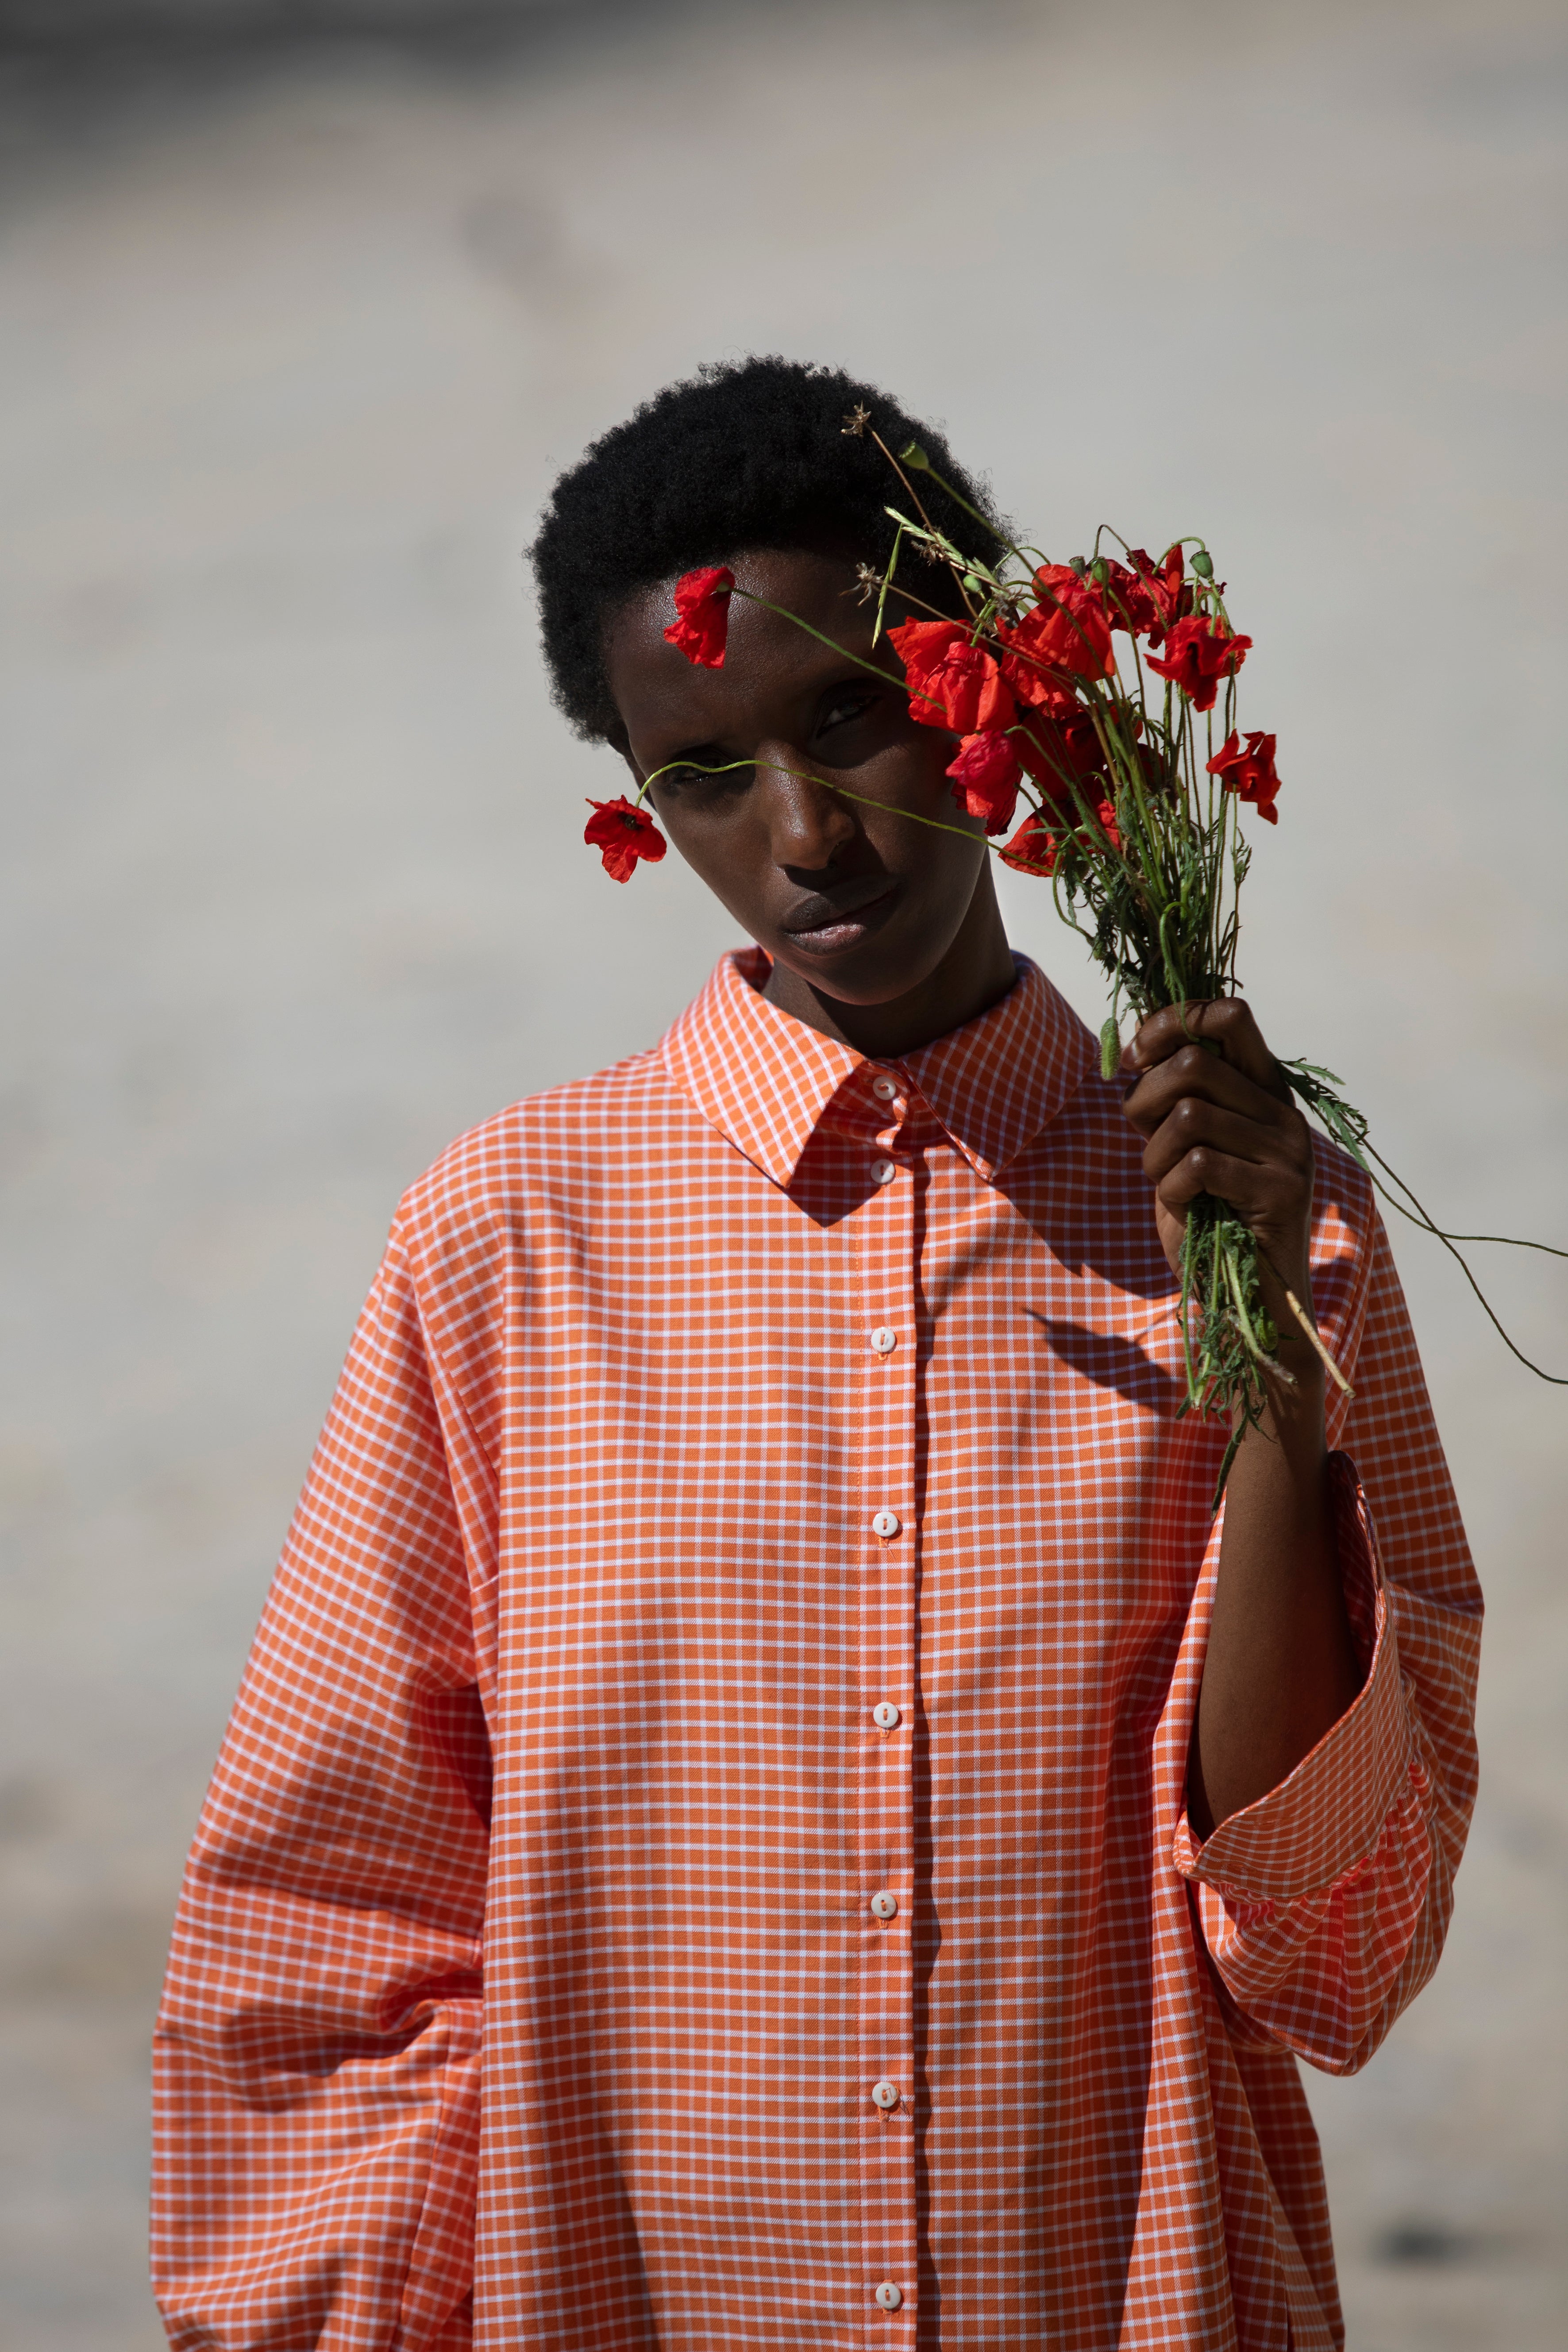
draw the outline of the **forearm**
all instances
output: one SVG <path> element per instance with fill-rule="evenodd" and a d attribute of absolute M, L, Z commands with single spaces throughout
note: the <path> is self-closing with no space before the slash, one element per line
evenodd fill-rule
<path fill-rule="evenodd" d="M 1347 1709 L 1362 1675 L 1347 1617 L 1330 1511 L 1321 1363 L 1295 1319 L 1286 1287 L 1309 1303 L 1314 1176 L 1311 1138 L 1285 1075 L 1268 1049 L 1245 1003 L 1236 997 L 1167 1008 L 1147 1018 L 1121 1061 L 1137 1081 L 1124 1106 L 1128 1118 L 1148 1139 L 1142 1163 L 1155 1188 L 1155 1220 L 1173 1273 L 1181 1270 L 1184 1224 L 1194 1203 L 1206 1196 L 1226 1201 L 1248 1223 L 1258 1244 L 1262 1300 L 1279 1333 L 1278 1360 L 1289 1377 L 1265 1376 L 1269 1400 L 1259 1426 L 1247 1430 L 1229 1474 L 1217 1584 L 1189 1764 L 1189 1822 L 1201 1835 L 1278 1787 Z"/>
<path fill-rule="evenodd" d="M 1363 1679 L 1346 1612 L 1330 1508 L 1321 1372 L 1304 1340 L 1281 1341 L 1280 1356 L 1297 1377 L 1293 1389 L 1273 1381 L 1262 1426 L 1247 1431 L 1229 1475 L 1215 1598 L 1189 1765 L 1189 1818 L 1200 1837 L 1279 1785 L 1344 1712 Z"/>

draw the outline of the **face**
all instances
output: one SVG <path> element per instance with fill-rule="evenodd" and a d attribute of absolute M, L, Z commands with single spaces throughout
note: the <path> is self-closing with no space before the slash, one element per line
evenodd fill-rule
<path fill-rule="evenodd" d="M 883 1005 L 919 990 L 965 949 L 966 936 L 996 925 L 983 827 L 958 810 L 946 773 L 957 739 L 910 719 L 900 665 L 885 639 L 873 650 L 874 604 L 860 604 L 852 562 L 829 555 L 784 551 L 731 557 L 737 585 L 796 615 L 835 643 L 826 646 L 788 619 L 735 595 L 730 603 L 726 660 L 719 670 L 696 667 L 662 637 L 674 609 L 669 583 L 648 593 L 617 615 L 607 640 L 607 671 L 637 781 L 680 762 L 652 784 L 649 797 L 670 840 L 749 934 L 782 967 L 818 993 L 852 1005 Z"/>

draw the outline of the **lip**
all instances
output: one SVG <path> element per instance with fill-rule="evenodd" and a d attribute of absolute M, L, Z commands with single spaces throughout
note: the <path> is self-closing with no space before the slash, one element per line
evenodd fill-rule
<path fill-rule="evenodd" d="M 785 937 L 812 954 L 832 954 L 858 943 L 881 925 L 899 894 L 898 882 L 890 877 L 881 877 L 866 883 L 862 895 L 850 894 L 850 904 L 833 904 L 819 898 L 815 903 L 827 908 L 821 919 L 807 923 L 793 922 L 781 926 Z"/>

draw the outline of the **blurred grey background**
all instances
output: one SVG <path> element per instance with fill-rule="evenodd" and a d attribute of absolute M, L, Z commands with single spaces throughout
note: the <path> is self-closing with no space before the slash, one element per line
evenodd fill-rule
<path fill-rule="evenodd" d="M 1563 698 L 1563 180 L 1568 20 L 1547 0 L 1128 0 L 1113 10 L 1014 0 L 442 5 L 438 0 L 0 0 L 0 468 L 5 787 L 3 1507 L 7 1532 L 0 1773 L 0 2131 L 5 2352 L 149 2352 L 163 2340 L 142 2283 L 146 2042 L 182 1856 L 307 1454 L 398 1192 L 452 1135 L 511 1098 L 647 1045 L 700 983 L 731 928 L 674 860 L 617 891 L 580 842 L 584 794 L 619 789 L 604 756 L 567 739 L 542 685 L 521 551 L 554 471 L 646 393 L 704 358 L 773 348 L 861 369 L 936 419 L 1058 556 L 1107 520 L 1147 545 L 1203 529 L 1252 636 L 1246 717 L 1279 733 L 1283 823 L 1259 841 L 1243 966 L 1267 1034 L 1342 1072 L 1389 1156 L 1450 1223 L 1565 1240 Z M 1439 1250 L 1395 1234 L 1489 1599 L 1483 1792 L 1446 1966 L 1363 2077 L 1309 2084 L 1326 2144 L 1355 2352 L 1542 2352 L 1563 2338 L 1568 1806 L 1563 1526 L 1568 1403 L 1510 1360 Z M 1490 1252 L 1487 1271 L 1525 1347 L 1568 1372 L 1568 1267 Z M 1009 878 L 1013 931 L 1098 1023 L 1099 990 L 1034 886 Z"/>

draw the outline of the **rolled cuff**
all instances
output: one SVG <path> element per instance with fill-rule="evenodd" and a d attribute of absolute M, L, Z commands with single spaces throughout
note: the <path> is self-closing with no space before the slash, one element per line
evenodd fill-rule
<path fill-rule="evenodd" d="M 1184 1877 L 1212 1888 L 1229 1904 L 1288 1903 L 1327 1891 L 1375 1852 L 1387 1817 L 1407 1785 L 1415 1751 L 1400 1673 L 1395 1635 L 1364 1496 L 1350 1457 L 1336 1453 L 1330 1461 L 1338 1554 L 1352 1627 L 1362 1653 L 1372 1650 L 1366 1679 L 1350 1706 L 1287 1778 L 1253 1804 L 1230 1816 L 1202 1844 L 1194 1838 L 1184 1809 L 1173 1841 L 1173 1863 Z"/>

